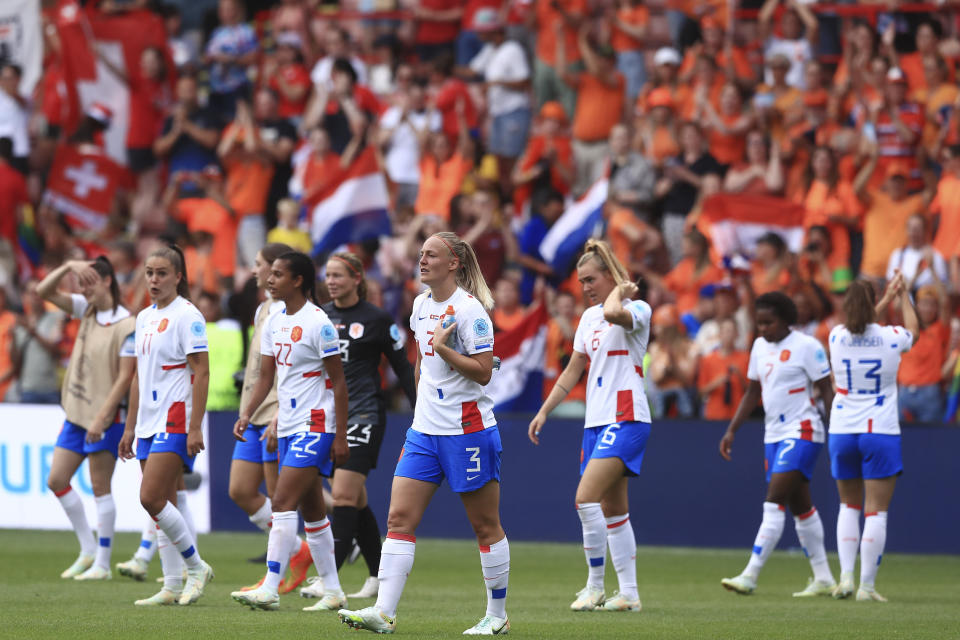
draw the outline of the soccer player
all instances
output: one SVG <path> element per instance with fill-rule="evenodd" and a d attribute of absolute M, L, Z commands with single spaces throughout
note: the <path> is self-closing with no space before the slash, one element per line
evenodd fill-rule
<path fill-rule="evenodd" d="M 242 441 L 251 419 L 270 391 L 276 375 L 278 405 L 277 426 L 279 473 L 272 503 L 273 512 L 267 550 L 267 571 L 263 583 L 254 590 L 232 592 L 231 598 L 255 609 L 277 610 L 279 606 L 278 587 L 295 544 L 299 508 L 305 522 L 306 539 L 318 574 L 326 588 L 317 608 L 334 609 L 347 604 L 339 582 L 334 557 L 334 542 L 326 512 L 319 474 L 330 477 L 335 464 L 342 464 L 350 454 L 346 440 L 347 392 L 336 330 L 325 313 L 314 303 L 315 267 L 309 256 L 298 252 L 281 254 L 272 264 L 267 284 L 271 298 L 284 303 L 285 308 L 272 314 L 263 329 L 259 348 L 261 356 L 259 377 L 234 427 L 234 437 Z"/>
<path fill-rule="evenodd" d="M 277 403 L 276 382 L 265 399 L 253 413 L 244 439 L 236 441 L 230 469 L 229 495 L 233 501 L 247 513 L 251 522 L 265 533 L 269 531 L 272 514 L 271 498 L 277 482 L 278 466 L 276 449 L 269 450 L 266 432 L 269 424 L 277 415 Z M 271 314 L 283 309 L 283 302 L 268 297 L 256 310 L 239 407 L 246 407 L 260 373 L 260 339 L 267 320 Z M 302 583 L 311 563 L 310 547 L 300 538 L 298 544 L 293 545 L 294 554 L 289 561 L 291 576 L 279 584 L 278 593 L 290 592 Z M 265 290 L 273 261 L 293 249 L 283 243 L 269 243 L 256 254 L 253 274 L 258 288 Z M 258 492 L 261 481 L 266 484 L 267 496 Z M 243 590 L 252 590 L 262 583 L 263 578 L 257 584 Z"/>
<path fill-rule="evenodd" d="M 203 315 L 188 300 L 189 291 L 183 253 L 173 244 L 154 250 L 147 258 L 144 269 L 151 305 L 140 312 L 136 320 L 136 345 L 137 368 L 130 396 L 130 409 L 118 452 L 124 459 L 134 458 L 133 439 L 137 438 L 136 457 L 142 465 L 141 504 L 156 523 L 158 530 L 157 546 L 160 554 L 164 578 L 163 588 L 152 597 L 135 601 L 137 606 L 187 605 L 196 601 L 214 575 L 211 567 L 201 559 L 194 536 L 176 505 L 178 488 L 185 468 L 192 469 L 195 457 L 204 447 L 202 428 L 206 405 L 209 379 L 208 346 Z M 187 581 L 183 583 L 182 562 L 186 564 Z"/>
<path fill-rule="evenodd" d="M 415 532 L 430 501 L 444 477 L 461 499 L 479 544 L 482 571 L 487 593 L 487 610 L 483 618 L 463 635 L 491 635 L 505 633 L 510 629 L 505 604 L 509 573 L 509 546 L 499 518 L 501 441 L 493 413 L 493 403 L 484 390 L 493 370 L 493 333 L 488 311 L 494 303 L 471 246 L 449 231 L 428 236 L 421 249 L 419 262 L 421 281 L 431 289 L 415 298 L 410 323 L 419 349 L 416 366 L 417 399 L 413 421 L 395 471 L 388 520 L 388 533 L 382 549 L 379 571 L 379 591 L 376 605 L 355 611 L 339 610 L 339 620 L 354 628 L 392 634 L 396 626 L 396 610 L 407 578 L 413 566 L 416 541 Z"/>
<path fill-rule="evenodd" d="M 761 524 L 746 568 L 737 577 L 721 579 L 721 583 L 726 589 L 742 594 L 754 592 L 760 571 L 782 535 L 787 507 L 793 512 L 797 535 L 813 569 L 814 577 L 803 591 L 794 593 L 795 598 L 830 594 L 835 585 L 825 551 L 822 521 L 810 497 L 809 481 L 825 438 L 824 426 L 813 399 L 813 387 L 817 388 L 826 408 L 830 407 L 833 396 L 829 363 L 824 349 L 816 339 L 789 328 L 797 323 L 797 310 L 791 299 L 780 291 L 760 295 L 755 301 L 756 327 L 759 334 L 751 350 L 747 376 L 750 384 L 719 445 L 720 456 L 730 462 L 736 432 L 762 399 L 765 416 L 765 463 L 768 486 Z"/>
<path fill-rule="evenodd" d="M 639 291 L 606 242 L 590 239 L 577 265 L 578 276 L 584 295 L 592 306 L 583 313 L 574 337 L 573 354 L 544 403 L 529 425 L 528 436 L 537 445 L 549 414 L 579 381 L 588 362 L 590 366 L 587 382 L 586 415 L 581 454 L 580 479 L 575 498 L 577 512 L 581 521 L 588 572 L 587 583 L 570 606 L 571 610 L 641 611 L 636 580 L 636 542 L 629 516 L 628 478 L 639 474 L 650 429 L 651 415 L 644 391 L 642 364 L 649 340 L 651 308 L 645 301 L 635 299 Z M 604 585 L 605 561 L 608 545 L 618 578 L 620 592 L 606 600 Z"/>
<path fill-rule="evenodd" d="M 880 301 L 875 304 L 873 288 L 865 281 L 854 281 L 846 293 L 843 303 L 845 323 L 837 326 L 830 333 L 828 345 L 837 388 L 832 407 L 829 432 L 829 445 L 832 473 L 836 480 L 841 503 L 837 524 L 837 541 L 841 572 L 840 582 L 832 593 L 835 598 L 845 598 L 853 594 L 853 572 L 859 544 L 861 560 L 860 585 L 855 597 L 859 601 L 887 601 L 873 587 L 885 545 L 887 512 L 898 477 L 903 471 L 897 397 L 897 375 L 901 354 L 909 350 L 919 336 L 919 320 L 905 288 L 903 276 L 898 273 L 890 282 Z M 905 326 L 880 326 L 875 320 L 898 295 Z M 862 540 L 858 524 L 862 503 L 865 518 Z"/>
<path fill-rule="evenodd" d="M 376 575 L 380 565 L 381 535 L 375 516 L 367 503 L 365 480 L 370 471 L 376 467 L 379 450 L 384 436 L 386 417 L 386 406 L 381 390 L 379 367 L 382 356 L 386 356 L 411 404 L 415 407 L 416 397 L 413 369 L 406 356 L 404 337 L 389 314 L 366 300 L 367 287 L 361 260 L 352 253 L 336 253 L 327 261 L 325 279 L 332 301 L 322 306 L 339 333 L 340 348 L 349 397 L 347 439 L 351 455 L 344 465 L 335 469 L 331 485 L 334 503 L 332 524 L 337 569 L 341 567 L 352 551 L 355 538 L 368 567 L 369 576 L 360 590 L 347 597 L 371 598 L 377 596 L 378 582 Z M 310 595 L 312 587 L 301 590 L 301 595 Z"/>
<path fill-rule="evenodd" d="M 124 421 L 125 402 L 136 364 L 134 345 L 135 318 L 120 303 L 120 293 L 112 265 L 104 256 L 94 261 L 68 261 L 50 273 L 37 287 L 38 295 L 81 321 L 62 387 L 62 403 L 66 418 L 55 447 L 47 484 L 57 497 L 73 527 L 81 546 L 80 556 L 60 577 L 78 580 L 105 580 L 111 578 L 110 562 L 116 515 L 116 508 L 111 492 L 111 483 Z M 89 468 L 98 516 L 96 539 L 87 521 L 81 500 L 69 481 L 85 458 L 89 458 Z M 78 278 L 83 295 L 57 292 L 57 285 L 67 273 L 74 273 Z"/>

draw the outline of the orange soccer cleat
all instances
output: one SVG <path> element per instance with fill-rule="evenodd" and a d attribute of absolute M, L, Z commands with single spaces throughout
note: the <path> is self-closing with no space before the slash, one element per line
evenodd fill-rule
<path fill-rule="evenodd" d="M 290 558 L 289 569 L 289 575 L 280 584 L 278 588 L 278 593 L 283 594 L 291 592 L 304 582 L 306 578 L 307 572 L 313 563 L 309 547 L 306 541 L 301 541 L 301 545 L 299 551 Z"/>

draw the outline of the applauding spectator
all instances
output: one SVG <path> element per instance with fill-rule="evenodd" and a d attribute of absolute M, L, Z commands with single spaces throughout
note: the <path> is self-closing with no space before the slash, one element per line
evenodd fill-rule
<path fill-rule="evenodd" d="M 749 360 L 749 352 L 735 348 L 738 335 L 737 323 L 730 317 L 719 322 L 720 347 L 716 350 L 701 357 L 698 364 L 697 389 L 704 401 L 703 408 L 703 417 L 708 420 L 728 420 L 732 418 L 745 392 L 747 384 L 746 376 Z"/>

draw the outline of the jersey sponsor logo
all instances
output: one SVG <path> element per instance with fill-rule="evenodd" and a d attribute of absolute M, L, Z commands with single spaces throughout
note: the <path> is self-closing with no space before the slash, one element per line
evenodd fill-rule
<path fill-rule="evenodd" d="M 780 354 L 779 359 L 781 362 L 785 362 L 789 360 L 791 354 L 790 350 L 786 349 L 783 349 Z"/>
<path fill-rule="evenodd" d="M 338 337 L 336 331 L 331 324 L 324 324 L 321 329 L 321 338 L 325 341 L 335 341 Z"/>
<path fill-rule="evenodd" d="M 292 328 L 290 335 L 292 342 L 299 342 L 303 334 L 303 330 L 301 326 L 296 326 Z"/>
<path fill-rule="evenodd" d="M 157 333 L 162 333 L 168 327 L 169 323 L 168 319 L 167 318 L 163 318 L 160 322 L 157 331 L 159 332 Z"/>
<path fill-rule="evenodd" d="M 203 336 L 205 327 L 203 323 L 199 321 L 196 321 L 191 324 L 190 330 L 193 336 L 198 337 Z"/>
<path fill-rule="evenodd" d="M 350 324 L 348 332 L 349 336 L 353 339 L 358 339 L 363 336 L 364 332 L 364 324 L 357 322 L 355 322 Z"/>

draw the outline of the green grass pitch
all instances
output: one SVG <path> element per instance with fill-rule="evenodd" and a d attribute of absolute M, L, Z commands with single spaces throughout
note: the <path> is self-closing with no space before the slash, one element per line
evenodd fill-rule
<path fill-rule="evenodd" d="M 877 589 L 891 600 L 888 604 L 820 599 L 797 601 L 790 593 L 803 587 L 811 571 L 800 553 L 776 552 L 767 565 L 756 594 L 745 597 L 726 592 L 719 585 L 720 578 L 737 574 L 747 559 L 747 548 L 738 551 L 643 547 L 638 552 L 638 579 L 644 610 L 640 614 L 573 613 L 567 607 L 585 580 L 584 558 L 578 544 L 512 543 L 512 568 L 508 598 L 512 637 L 584 640 L 595 638 L 816 639 L 960 638 L 960 556 L 885 555 Z M 135 638 L 139 639 L 174 638 L 233 640 L 237 638 L 357 638 L 365 636 L 338 623 L 334 613 L 306 613 L 299 609 L 312 602 L 291 594 L 282 598 L 280 612 L 251 611 L 231 601 L 228 592 L 259 579 L 263 569 L 244 560 L 263 551 L 266 537 L 255 534 L 216 534 L 200 536 L 201 555 L 215 568 L 216 578 L 199 602 L 189 607 L 135 608 L 132 600 L 152 595 L 159 587 L 151 578 L 160 574 L 159 558 L 154 558 L 149 581 L 141 584 L 115 575 L 111 582 L 81 583 L 59 579 L 59 573 L 74 560 L 78 545 L 72 532 L 0 531 L 0 558 L 4 576 L 0 583 L 0 638 Z M 456 638 L 483 615 L 485 600 L 476 545 L 468 541 L 422 540 L 418 543 L 416 563 L 400 605 L 397 634 L 403 638 Z M 341 572 L 346 591 L 358 589 L 366 574 L 362 559 Z M 119 534 L 113 561 L 128 559 L 139 541 L 135 534 Z M 614 571 L 608 567 L 608 594 L 617 589 Z M 355 599 L 350 606 L 360 608 L 373 602 Z M 835 555 L 830 566 L 838 571 Z"/>

